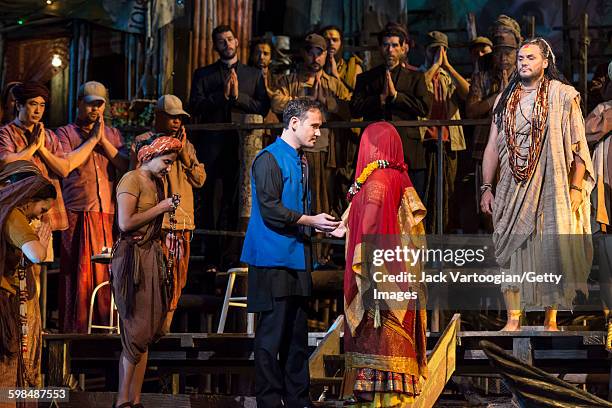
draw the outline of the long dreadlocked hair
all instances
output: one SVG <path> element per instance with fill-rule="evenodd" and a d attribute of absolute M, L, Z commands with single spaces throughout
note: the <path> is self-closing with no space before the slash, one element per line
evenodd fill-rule
<path fill-rule="evenodd" d="M 549 43 L 543 37 L 537 37 L 525 40 L 517 50 L 517 54 L 522 47 L 529 44 L 535 44 L 539 47 L 544 58 L 548 59 L 548 66 L 544 71 L 544 76 L 551 80 L 556 80 L 568 85 L 571 85 L 565 78 L 556 66 L 556 58 Z M 510 78 L 508 86 L 504 89 L 498 102 L 493 112 L 493 117 L 498 129 L 502 128 L 504 113 L 508 103 L 508 99 L 520 81 L 520 77 L 516 69 Z"/>

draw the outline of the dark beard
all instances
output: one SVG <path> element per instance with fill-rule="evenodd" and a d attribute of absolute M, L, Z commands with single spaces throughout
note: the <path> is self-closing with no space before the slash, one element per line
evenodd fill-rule
<path fill-rule="evenodd" d="M 314 64 L 309 64 L 307 67 L 308 71 L 313 73 L 317 73 L 322 70 L 322 66 L 318 64 L 316 64 L 316 68 L 315 69 Z"/>
<path fill-rule="evenodd" d="M 222 60 L 230 60 L 234 58 L 236 54 L 236 50 L 232 50 L 234 51 L 229 55 L 226 53 L 230 51 L 218 51 L 220 56 Z"/>

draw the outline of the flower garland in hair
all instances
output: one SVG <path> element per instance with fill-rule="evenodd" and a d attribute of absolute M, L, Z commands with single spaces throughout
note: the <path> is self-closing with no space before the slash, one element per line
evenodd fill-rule
<path fill-rule="evenodd" d="M 361 188 L 365 183 L 368 178 L 376 169 L 380 169 L 389 168 L 401 171 L 407 171 L 407 165 L 404 163 L 391 162 L 386 160 L 377 160 L 370 163 L 364 168 L 362 172 L 349 189 L 347 195 L 348 202 L 352 201 L 353 197 L 359 192 Z"/>

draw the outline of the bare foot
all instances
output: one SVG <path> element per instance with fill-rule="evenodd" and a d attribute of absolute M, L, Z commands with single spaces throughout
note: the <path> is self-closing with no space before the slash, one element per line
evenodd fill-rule
<path fill-rule="evenodd" d="M 520 320 L 516 319 L 517 320 L 513 319 L 507 321 L 506 325 L 500 331 L 504 332 L 505 331 L 520 331 L 521 327 L 520 324 Z"/>
<path fill-rule="evenodd" d="M 560 331 L 556 323 L 551 323 L 553 324 L 545 324 L 544 327 L 544 331 L 547 331 L 556 332 Z"/>

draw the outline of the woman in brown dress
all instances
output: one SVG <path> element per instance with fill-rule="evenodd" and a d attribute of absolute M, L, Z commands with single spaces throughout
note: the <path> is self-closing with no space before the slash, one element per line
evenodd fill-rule
<path fill-rule="evenodd" d="M 172 294 L 171 260 L 164 257 L 161 242 L 161 227 L 164 214 L 173 211 L 178 204 L 177 200 L 170 198 L 164 198 L 162 179 L 170 170 L 182 145 L 178 139 L 171 137 L 159 137 L 138 150 L 139 168 L 125 174 L 117 186 L 117 210 L 118 224 L 121 231 L 119 241 L 115 244 L 112 263 L 112 287 L 120 318 L 121 339 L 123 349 L 119 364 L 119 389 L 115 408 L 140 407 L 141 389 L 147 365 L 148 346 L 164 335 L 163 328 Z"/>
<path fill-rule="evenodd" d="M 30 225 L 31 220 L 39 219 L 49 210 L 57 196 L 54 186 L 39 171 L 30 161 L 17 161 L 9 164 L 0 170 L 0 389 L 13 389 L 17 387 L 40 387 L 40 357 L 41 329 L 40 314 L 32 313 L 32 304 L 37 304 L 36 287 L 30 264 L 43 262 L 46 258 L 51 232 L 49 224 L 44 222 L 36 234 Z M 0 403 L 1 408 L 37 406 L 35 401 Z"/>

